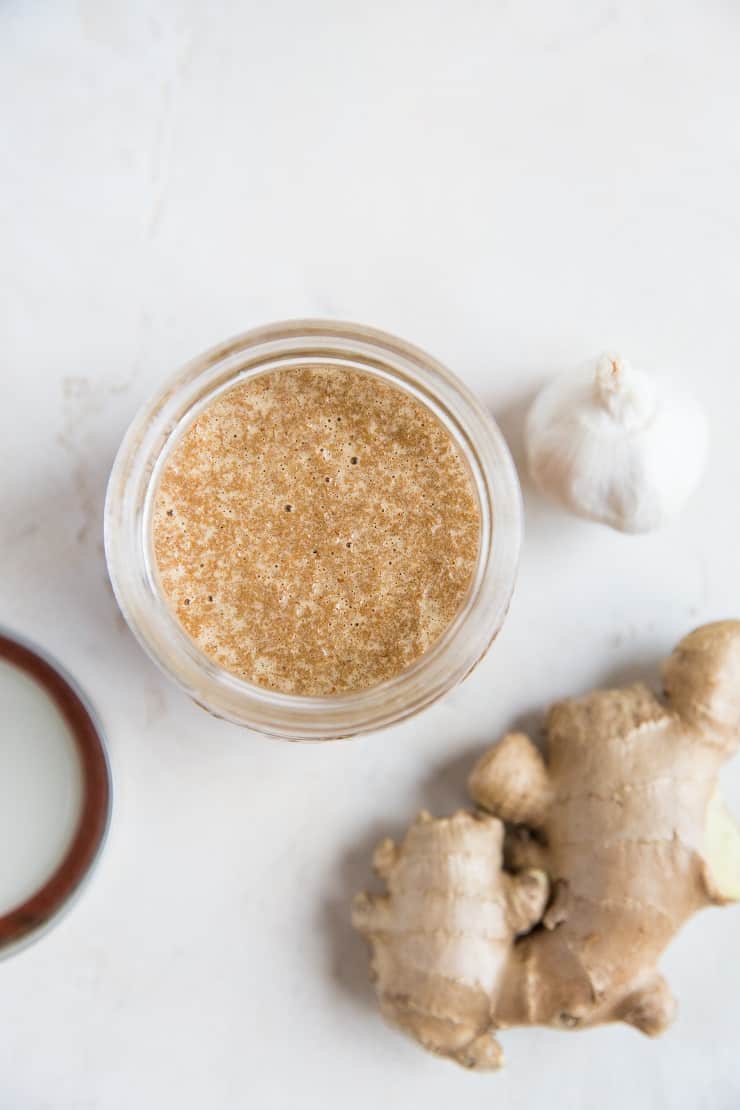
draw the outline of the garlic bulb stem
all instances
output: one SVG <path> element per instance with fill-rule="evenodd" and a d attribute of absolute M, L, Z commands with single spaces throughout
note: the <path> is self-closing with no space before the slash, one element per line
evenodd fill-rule
<path fill-rule="evenodd" d="M 653 418 L 657 403 L 657 396 L 654 384 L 650 377 L 633 369 L 629 362 L 619 357 L 605 354 L 598 361 L 595 378 L 595 396 L 598 403 L 617 421 L 627 430 L 634 430 L 647 425 Z"/>

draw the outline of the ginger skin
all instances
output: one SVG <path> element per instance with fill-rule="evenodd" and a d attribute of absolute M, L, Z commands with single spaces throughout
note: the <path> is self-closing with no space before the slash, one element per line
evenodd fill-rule
<path fill-rule="evenodd" d="M 376 873 L 388 882 L 387 896 L 357 895 L 353 908 L 353 924 L 373 944 L 372 970 L 383 1015 L 410 1033 L 429 1050 L 471 1068 L 492 1069 L 500 1067 L 504 1057 L 493 1033 L 492 1010 L 513 939 L 540 919 L 547 900 L 548 884 L 544 872 L 528 869 L 515 876 L 505 873 L 502 864 L 504 826 L 497 818 L 460 812 L 449 818 L 435 820 L 422 811 L 399 847 L 389 840 L 382 841 L 373 856 Z"/>
<path fill-rule="evenodd" d="M 376 983 L 384 1014 L 432 1050 L 477 1068 L 501 1066 L 495 1030 L 534 1023 L 568 1030 L 621 1020 L 652 1036 L 663 1032 L 675 1016 L 675 1000 L 656 966 L 666 946 L 690 916 L 705 906 L 740 901 L 740 832 L 720 802 L 715 786 L 720 767 L 740 745 L 740 621 L 726 621 L 701 627 L 683 639 L 663 666 L 665 703 L 640 683 L 620 690 L 600 691 L 555 705 L 548 714 L 546 760 L 523 733 L 510 734 L 481 758 L 470 776 L 469 789 L 476 804 L 499 820 L 492 827 L 463 812 L 446 821 L 423 821 L 429 839 L 417 845 L 413 826 L 402 848 L 381 870 L 390 892 L 366 910 L 366 896 L 360 895 L 353 922 L 371 942 Z M 511 915 L 512 884 L 536 884 L 539 897 L 527 899 L 528 913 Z M 485 908 L 494 903 L 499 911 L 494 948 Z M 506 822 L 502 865 L 501 844 L 493 846 Z M 490 841 L 480 863 L 485 834 Z"/>

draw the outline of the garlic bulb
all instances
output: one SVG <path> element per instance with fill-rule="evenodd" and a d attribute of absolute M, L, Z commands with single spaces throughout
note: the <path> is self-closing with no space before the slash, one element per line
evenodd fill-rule
<path fill-rule="evenodd" d="M 529 470 L 538 487 L 576 514 L 603 523 L 624 532 L 645 532 L 658 527 L 678 512 L 699 481 L 706 459 L 708 435 L 704 412 L 690 396 L 666 382 L 636 371 L 620 358 L 603 355 L 596 363 L 554 380 L 538 394 L 527 417 L 525 438 Z"/>

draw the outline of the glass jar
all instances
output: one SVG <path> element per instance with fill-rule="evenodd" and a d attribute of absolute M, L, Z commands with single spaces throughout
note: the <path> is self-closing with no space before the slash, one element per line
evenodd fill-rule
<path fill-rule="evenodd" d="M 522 534 L 521 496 L 516 470 L 498 426 L 470 391 L 449 371 L 426 354 L 395 337 L 358 325 L 318 320 L 299 320 L 258 328 L 219 346 L 188 364 L 137 414 L 124 439 L 110 475 L 105 512 L 105 543 L 108 568 L 118 603 L 131 629 L 153 660 L 201 706 L 215 715 L 267 735 L 297 740 L 336 739 L 387 727 L 417 713 L 461 682 L 486 652 L 504 621 L 513 589 Z M 433 645 L 403 672 L 369 689 L 322 697 L 295 696 L 262 688 L 225 671 L 205 655 L 188 636 L 168 606 L 158 579 L 152 540 L 153 501 L 162 468 L 183 431 L 215 397 L 238 382 L 277 369 L 313 364 L 342 366 L 377 377 L 413 395 L 433 412 L 452 436 L 467 465 L 479 503 L 481 528 L 478 559 L 466 598 L 450 625 Z"/>

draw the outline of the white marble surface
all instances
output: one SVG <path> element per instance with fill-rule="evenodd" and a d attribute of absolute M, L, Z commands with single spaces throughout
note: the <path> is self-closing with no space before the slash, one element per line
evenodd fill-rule
<path fill-rule="evenodd" d="M 6 1110 L 159 1110 L 449 1106 L 735 1110 L 740 1104 L 740 909 L 710 910 L 686 929 L 663 963 L 682 1006 L 675 1028 L 655 1044 L 624 1027 L 571 1036 L 539 1030 L 507 1034 L 507 1072 L 480 1078 L 428 1057 L 380 1023 L 366 981 L 366 953 L 347 925 L 348 899 L 368 879 L 370 846 L 380 832 L 397 830 L 420 804 L 440 813 L 460 804 L 469 762 L 487 741 L 558 696 L 637 673 L 654 677 L 654 664 L 689 627 L 739 610 L 738 263 L 740 256 L 740 9 L 720 0 L 623 2 L 426 0 L 244 2 L 5 0 L 0 7 L 0 382 L 0 618 L 55 652 L 86 687 L 106 722 L 116 785 L 113 833 L 95 881 L 69 916 L 47 939 L 0 966 L 0 1108 Z M 656 535 L 629 539 L 558 515 L 527 490 L 528 536 L 511 617 L 489 658 L 463 687 L 417 721 L 378 736 L 336 746 L 297 747 L 264 740 L 207 717 L 157 674 L 121 623 L 108 589 L 100 544 L 104 483 L 118 440 L 138 404 L 172 368 L 217 340 L 259 322 L 299 314 L 356 319 L 400 333 L 445 360 L 492 405 L 516 451 L 523 404 L 546 375 L 613 344 L 644 367 L 670 368 L 702 394 L 713 424 L 712 459 L 705 482 L 679 523 Z M 729 799 L 740 814 L 740 759 L 725 777 Z"/>

